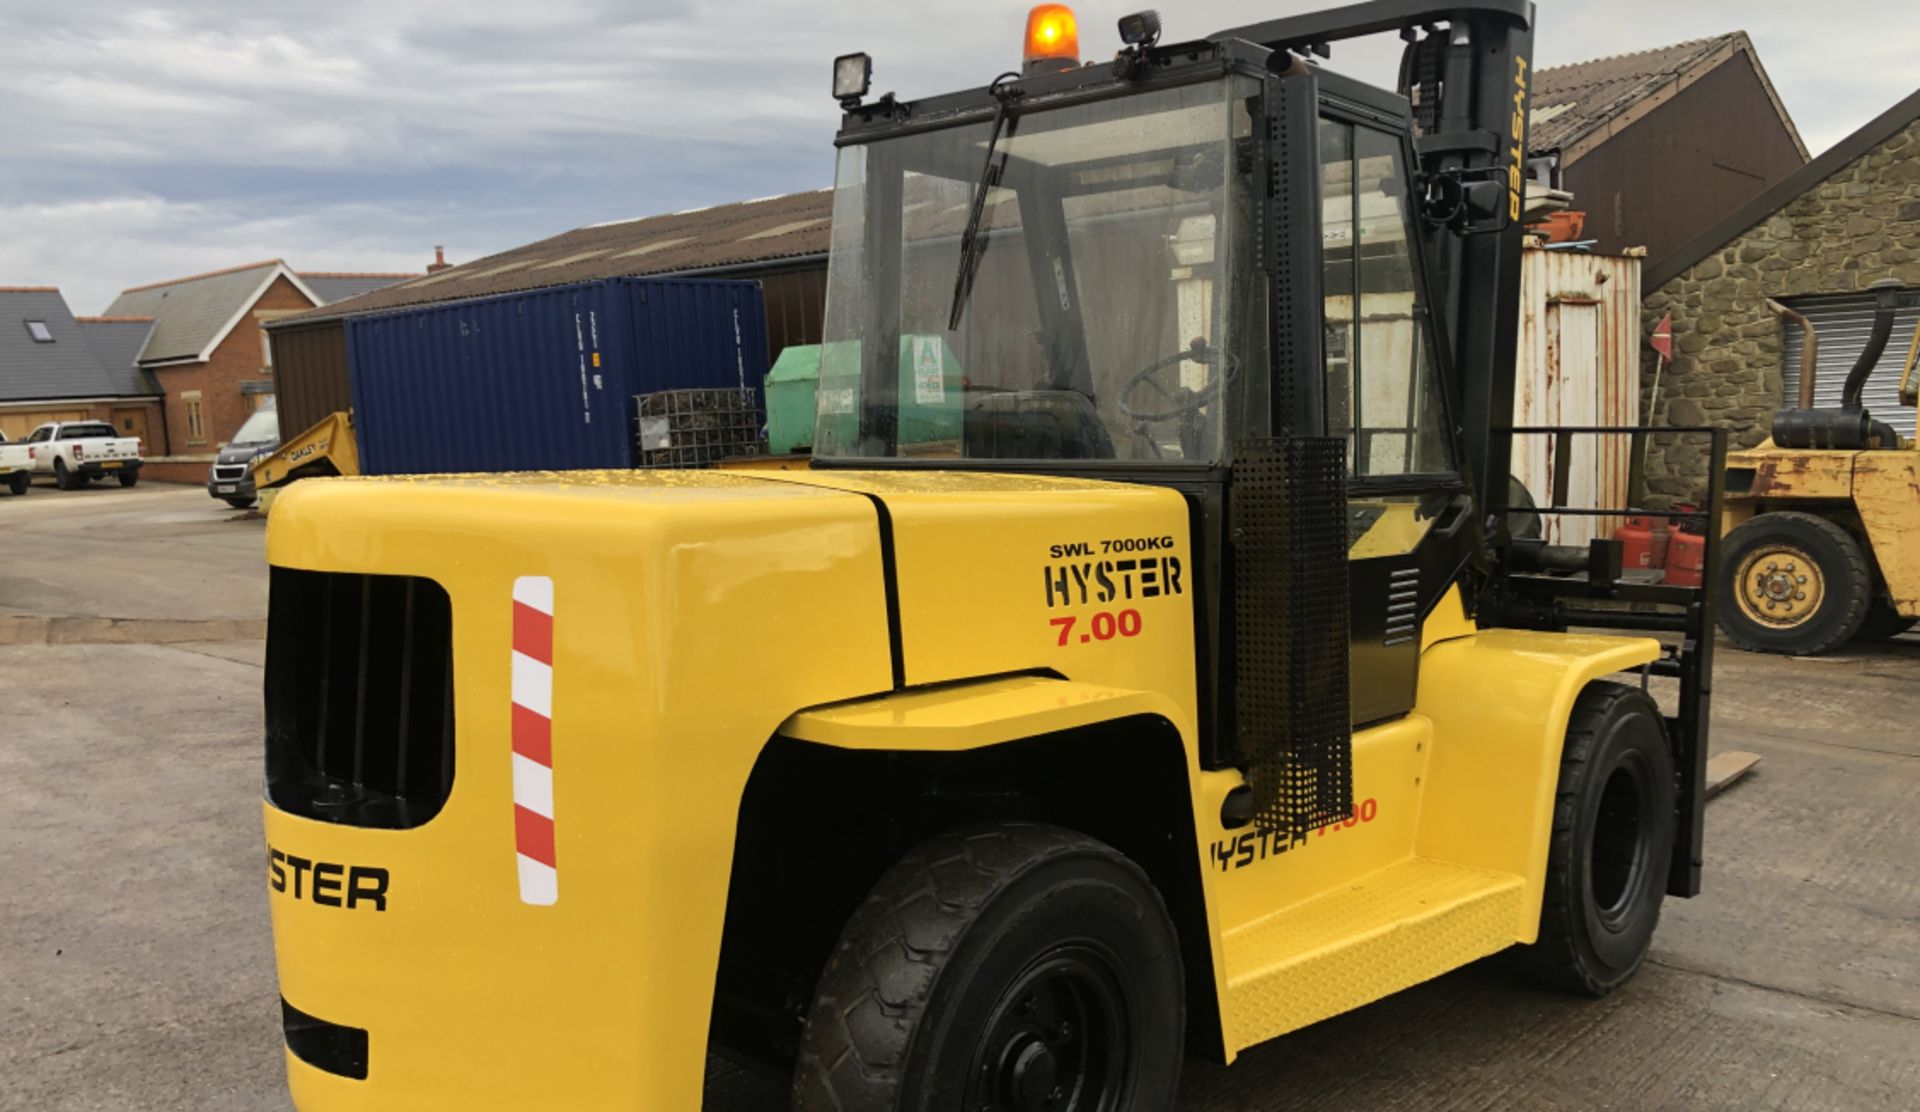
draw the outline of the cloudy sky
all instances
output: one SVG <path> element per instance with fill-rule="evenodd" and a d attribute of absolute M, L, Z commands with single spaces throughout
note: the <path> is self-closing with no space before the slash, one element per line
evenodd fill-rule
<path fill-rule="evenodd" d="M 839 5 L 748 0 L 675 5 L 654 0 L 331 0 L 215 0 L 154 7 L 132 0 L 0 0 L 0 284 L 60 284 L 77 313 L 99 313 L 126 286 L 279 255 L 301 270 L 419 270 L 439 243 L 458 262 L 585 224 L 829 185 L 835 108 L 827 94 L 830 58 L 861 49 L 876 56 L 876 88 L 911 97 L 980 83 L 1016 62 L 1026 4 L 992 1 Z M 1543 0 L 1536 63 L 1546 66 L 1746 29 L 1812 150 L 1821 150 L 1920 85 L 1920 3 L 1871 0 Z M 1165 8 L 1171 39 L 1324 6 L 1309 0 L 1193 0 Z M 1084 54 L 1104 57 L 1116 47 L 1111 22 L 1134 3 L 1079 3 Z M 1378 80 L 1386 50 L 1335 51 L 1334 65 Z"/>

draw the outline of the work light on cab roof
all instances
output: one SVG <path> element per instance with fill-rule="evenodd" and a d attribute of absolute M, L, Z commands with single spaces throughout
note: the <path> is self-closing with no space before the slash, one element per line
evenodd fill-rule
<path fill-rule="evenodd" d="M 833 95 L 848 109 L 856 107 L 869 91 L 871 83 L 872 63 L 869 54 L 862 52 L 839 56 L 835 59 L 833 71 Z"/>
<path fill-rule="evenodd" d="M 1071 8 L 1061 4 L 1039 4 L 1029 11 L 1025 35 L 1024 68 L 1029 73 L 1051 67 L 1055 69 L 1077 67 L 1080 63 L 1077 20 Z"/>

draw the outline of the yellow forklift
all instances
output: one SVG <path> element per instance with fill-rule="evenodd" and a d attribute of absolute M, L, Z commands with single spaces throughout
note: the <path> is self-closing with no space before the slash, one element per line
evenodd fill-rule
<path fill-rule="evenodd" d="M 1514 436 L 1647 436 L 1649 429 L 1512 430 L 1533 7 L 1522 0 L 1384 0 L 1167 43 L 1152 12 L 1124 18 L 1113 58 L 1084 65 L 1070 11 L 1048 4 L 1030 16 L 1024 65 L 978 89 L 915 100 L 870 95 L 867 55 L 835 60 L 840 126 L 815 458 L 807 469 L 316 479 L 285 490 L 270 521 L 271 602 L 266 673 L 266 860 L 291 1093 L 300 1109 L 696 1109 L 713 1053 L 789 1080 L 795 1110 L 1170 1109 L 1185 1052 L 1220 1059 L 1501 951 L 1548 985 L 1599 997 L 1642 964 L 1665 898 L 1699 891 L 1713 616 L 1706 591 L 1622 580 L 1616 542 L 1567 549 L 1509 535 L 1509 460 Z M 1407 40 L 1400 88 L 1376 89 L 1316 65 L 1335 43 L 1384 31 Z M 1626 507 L 1567 507 L 1564 475 L 1539 513 L 1617 514 Z M 1673 715 L 1646 694 L 1648 676 L 1678 680 Z"/>
<path fill-rule="evenodd" d="M 1852 641 L 1883 641 L 1910 630 L 1920 619 L 1920 449 L 1866 409 L 1862 393 L 1891 338 L 1896 313 L 1920 300 L 1896 279 L 1874 283 L 1875 319 L 1867 343 L 1845 381 L 1839 409 L 1814 407 L 1817 338 L 1804 318 L 1778 305 L 1776 309 L 1805 328 L 1799 404 L 1776 413 L 1768 440 L 1753 450 L 1730 453 L 1726 475 L 1727 527 L 1720 583 L 1719 625 L 1733 643 L 1749 651 L 1809 655 L 1835 650 Z M 1915 330 L 1897 393 L 1901 405 L 1916 405 L 1916 363 L 1920 363 L 1920 331 Z"/>

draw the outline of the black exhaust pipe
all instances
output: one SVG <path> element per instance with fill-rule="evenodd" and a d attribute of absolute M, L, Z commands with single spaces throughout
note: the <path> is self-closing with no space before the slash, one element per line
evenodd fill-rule
<path fill-rule="evenodd" d="M 1890 341 L 1903 284 L 1893 278 L 1873 283 L 1876 307 L 1872 330 L 1865 346 L 1843 385 L 1840 410 L 1793 408 L 1777 411 L 1771 429 L 1775 444 L 1784 448 L 1852 450 L 1877 447 L 1898 448 L 1902 443 L 1893 428 L 1873 419 L 1863 406 L 1863 389 Z"/>
<path fill-rule="evenodd" d="M 1849 411 L 1863 409 L 1862 394 L 1867 380 L 1883 354 L 1891 336 L 1899 300 L 1900 282 L 1894 278 L 1872 283 L 1871 287 L 1876 299 L 1876 312 L 1873 327 L 1866 346 L 1845 381 L 1842 396 L 1842 408 Z"/>

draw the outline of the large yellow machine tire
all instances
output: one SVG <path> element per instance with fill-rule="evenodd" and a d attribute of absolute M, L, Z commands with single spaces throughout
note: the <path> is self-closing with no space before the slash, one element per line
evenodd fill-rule
<path fill-rule="evenodd" d="M 1562 757 L 1539 938 L 1518 955 L 1525 970 L 1542 984 L 1600 998 L 1626 982 L 1641 966 L 1660 916 L 1676 828 L 1674 769 L 1670 745 L 1657 707 L 1644 691 L 1611 682 L 1597 682 L 1582 691 L 1571 716 Z"/>
<path fill-rule="evenodd" d="M 1122 1112 L 1173 1107 L 1182 1057 L 1185 994 L 1178 939 L 1160 896 L 1139 866 L 1101 842 L 1061 828 L 1025 823 L 997 823 L 942 835 L 918 846 L 884 875 L 848 923 L 820 980 L 805 1025 L 793 1082 L 795 1112 L 943 1112 L 954 1109 L 1059 1109 L 1065 1112 Z"/>
<path fill-rule="evenodd" d="M 1742 650 L 1811 656 L 1841 647 L 1859 631 L 1872 601 L 1873 576 L 1859 543 L 1840 525 L 1819 516 L 1798 512 L 1766 512 L 1750 519 L 1727 534 L 1722 554 L 1718 622 L 1723 632 Z"/>

